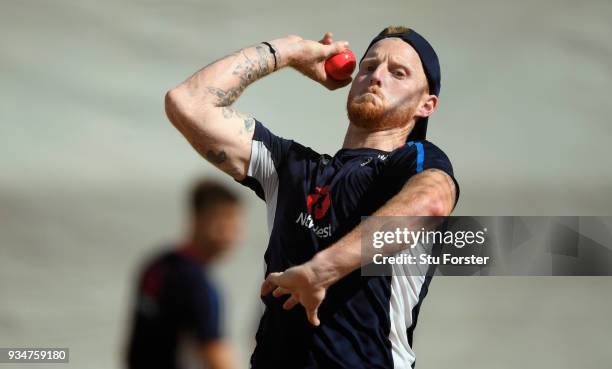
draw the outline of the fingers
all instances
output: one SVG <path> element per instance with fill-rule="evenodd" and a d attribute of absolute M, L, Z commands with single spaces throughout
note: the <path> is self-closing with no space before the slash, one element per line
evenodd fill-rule
<path fill-rule="evenodd" d="M 285 301 L 283 305 L 283 309 L 288 310 L 292 309 L 294 307 L 298 304 L 299 304 L 299 301 L 293 294 L 290 298 Z"/>
<path fill-rule="evenodd" d="M 343 51 L 349 47 L 349 42 L 347 41 L 337 41 L 330 44 L 327 44 L 328 46 L 325 51 L 326 53 L 326 58 L 328 58 Z"/>
<path fill-rule="evenodd" d="M 325 60 L 336 54 L 348 49 L 349 45 L 348 41 L 338 41 L 330 44 L 325 47 Z M 346 86 L 352 82 L 352 78 L 340 81 L 334 79 L 326 75 L 326 78 L 322 79 L 321 83 L 329 90 L 335 90 Z"/>
<path fill-rule="evenodd" d="M 327 45 L 331 44 L 333 41 L 333 36 L 332 32 L 326 32 L 323 37 L 319 42 L 322 44 Z"/>
<path fill-rule="evenodd" d="M 315 326 L 320 326 L 320 321 L 318 317 L 318 306 L 314 308 L 306 308 L 307 317 L 310 323 Z M 294 307 L 299 304 L 299 299 L 295 296 L 297 295 L 293 295 L 285 301 L 283 305 L 283 309 L 288 310 L 292 309 Z"/>
<path fill-rule="evenodd" d="M 277 286 L 277 281 L 281 274 L 283 273 L 270 273 L 263 283 L 262 282 L 261 290 L 260 292 L 262 296 L 264 296 L 275 290 Z"/>
<path fill-rule="evenodd" d="M 275 297 L 279 297 L 290 293 L 292 292 L 287 289 L 282 287 L 277 287 L 273 292 L 273 296 Z"/>
<path fill-rule="evenodd" d="M 318 317 L 318 307 L 315 308 L 306 310 L 307 316 L 310 323 L 315 326 L 319 326 L 320 325 L 320 321 Z"/>
<path fill-rule="evenodd" d="M 330 32 L 326 32 L 323 37 L 319 42 L 324 45 L 331 46 L 326 52 L 326 57 L 339 53 L 349 47 L 348 41 L 339 41 L 333 42 L 333 34 Z"/>
<path fill-rule="evenodd" d="M 312 303 L 304 302 L 300 302 L 300 297 L 301 293 L 295 290 L 295 286 L 289 288 L 280 286 L 281 283 L 287 287 L 287 281 L 285 280 L 289 274 L 283 275 L 286 273 L 270 273 L 262 284 L 261 289 L 261 296 L 268 295 L 270 292 L 275 298 L 290 294 L 289 298 L 282 305 L 284 310 L 290 310 L 300 303 L 305 306 L 308 321 L 315 326 L 320 326 L 320 321 L 318 317 L 318 309 L 324 297 L 325 292 L 312 291 L 307 291 L 306 296 L 310 296 L 312 292 L 312 298 L 307 298 L 306 301 L 312 300 Z M 338 83 L 346 84 L 346 81 L 335 81 Z"/>
<path fill-rule="evenodd" d="M 353 79 L 351 78 L 345 80 L 339 81 L 328 77 L 324 84 L 327 89 L 331 90 L 335 90 L 344 87 L 352 82 Z"/>

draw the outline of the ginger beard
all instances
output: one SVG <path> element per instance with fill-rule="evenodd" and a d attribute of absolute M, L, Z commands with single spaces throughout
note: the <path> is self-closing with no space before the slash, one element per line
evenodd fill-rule
<path fill-rule="evenodd" d="M 374 86 L 370 86 L 367 91 L 360 95 L 355 96 L 350 92 L 347 99 L 347 111 L 349 119 L 352 123 L 359 127 L 374 131 L 400 127 L 409 124 L 413 117 L 416 107 L 413 101 L 408 101 L 390 107 L 387 100 L 381 91 Z"/>

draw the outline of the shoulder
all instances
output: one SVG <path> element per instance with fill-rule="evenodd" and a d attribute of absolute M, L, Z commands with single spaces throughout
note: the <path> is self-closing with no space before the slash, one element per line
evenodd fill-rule
<path fill-rule="evenodd" d="M 286 157 L 291 154 L 293 160 L 297 160 L 321 156 L 316 151 L 292 139 L 289 139 L 275 134 L 260 121 L 256 119 L 254 137 L 253 135 L 254 148 L 258 151 L 265 151 L 269 155 L 278 167 Z"/>
<path fill-rule="evenodd" d="M 146 263 L 145 274 L 151 274 L 158 275 L 165 280 L 166 285 L 177 287 L 180 286 L 192 286 L 195 284 L 200 284 L 206 281 L 201 265 L 182 254 L 180 250 L 173 248 L 158 253 Z"/>
<path fill-rule="evenodd" d="M 389 156 L 389 165 L 393 166 L 410 167 L 417 173 L 427 169 L 434 168 L 441 169 L 448 172 L 452 175 L 453 173 L 451 161 L 443 150 L 433 143 L 424 139 L 423 141 L 410 141 L 401 147 L 391 152 Z"/>
<path fill-rule="evenodd" d="M 172 251 L 169 247 L 167 247 L 156 249 L 156 250 L 147 254 L 139 265 L 139 274 L 142 276 L 154 272 L 158 273 L 162 270 L 166 271 L 170 268 Z"/>
<path fill-rule="evenodd" d="M 401 156 L 412 155 L 416 154 L 416 156 L 421 155 L 429 157 L 441 156 L 447 158 L 448 158 L 444 151 L 439 147 L 432 142 L 425 140 L 421 141 L 410 141 L 405 144 L 401 147 L 395 150 L 390 153 L 391 156 Z"/>

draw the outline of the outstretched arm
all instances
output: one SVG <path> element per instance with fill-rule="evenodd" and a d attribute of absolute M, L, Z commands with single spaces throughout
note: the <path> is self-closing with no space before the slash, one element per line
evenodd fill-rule
<path fill-rule="evenodd" d="M 290 36 L 270 41 L 275 54 L 263 43 L 237 51 L 203 68 L 179 85 L 168 92 L 165 97 L 166 114 L 171 122 L 200 154 L 219 169 L 239 180 L 245 177 L 250 159 L 251 145 L 255 123 L 254 118 L 230 108 L 248 85 L 274 71 L 289 66 L 330 89 L 334 89 L 347 85 L 351 80 L 337 81 L 327 78 L 324 69 L 324 61 L 330 56 L 343 50 L 349 45 L 345 42 L 332 42 L 331 33 L 327 33 L 320 42 L 305 40 L 298 36 Z"/>
<path fill-rule="evenodd" d="M 290 309 L 299 303 L 305 307 L 308 319 L 314 325 L 319 325 L 317 311 L 324 298 L 328 288 L 342 278 L 360 267 L 363 259 L 361 243 L 361 225 L 359 225 L 330 247 L 318 253 L 309 261 L 301 265 L 290 268 L 280 273 L 270 273 L 262 285 L 261 292 L 263 296 L 271 292 L 276 298 L 286 294 L 292 295 L 284 304 L 284 309 Z M 410 179 L 399 193 L 373 214 L 373 216 L 449 216 L 455 204 L 456 192 L 453 180 L 443 171 L 435 169 L 428 169 Z M 400 250 L 383 247 L 379 252 L 391 254 Z M 419 229 L 421 225 L 415 223 L 415 229 Z"/>

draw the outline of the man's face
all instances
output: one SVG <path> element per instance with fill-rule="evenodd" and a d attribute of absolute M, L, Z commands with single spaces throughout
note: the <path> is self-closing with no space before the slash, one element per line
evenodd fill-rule
<path fill-rule="evenodd" d="M 228 251 L 235 245 L 242 235 L 242 228 L 243 223 L 241 206 L 237 204 L 228 203 L 218 205 L 206 210 L 202 214 L 195 216 L 194 221 L 198 237 L 202 242 L 203 251 L 209 255 L 215 257 Z"/>
<path fill-rule="evenodd" d="M 368 51 L 360 65 L 359 70 L 352 83 L 347 102 L 347 110 L 350 121 L 355 125 L 375 131 L 405 126 L 413 120 L 430 114 L 433 110 L 429 111 L 432 98 L 436 100 L 433 104 L 433 109 L 438 98 L 429 94 L 427 80 L 419 56 L 411 46 L 399 38 L 388 38 L 377 42 Z"/>

